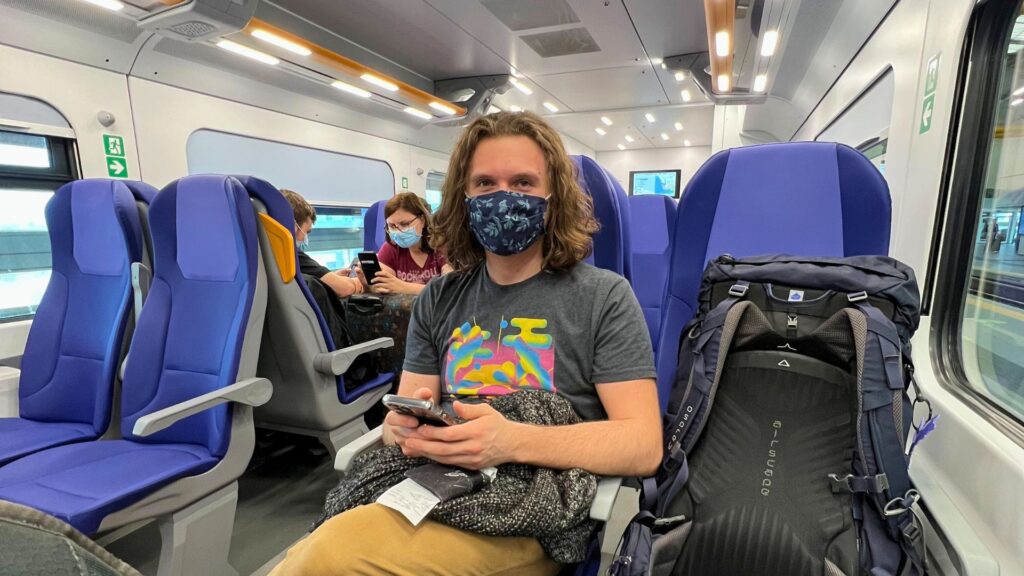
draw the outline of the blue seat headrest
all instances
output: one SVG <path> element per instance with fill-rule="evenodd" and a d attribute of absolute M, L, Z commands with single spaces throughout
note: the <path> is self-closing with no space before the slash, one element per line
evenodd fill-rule
<path fill-rule="evenodd" d="M 109 424 L 112 386 L 122 347 L 131 294 L 131 263 L 140 261 L 144 244 L 135 193 L 152 198 L 152 188 L 141 183 L 102 179 L 72 181 L 58 189 L 47 205 L 46 216 L 51 248 L 52 268 L 50 279 L 33 321 L 22 362 L 22 372 L 19 390 L 21 416 L 31 419 L 89 424 L 100 435 Z"/>
<path fill-rule="evenodd" d="M 887 183 L 875 167 L 860 153 L 842 144 L 819 142 L 791 142 L 725 150 L 709 158 L 688 183 L 680 201 L 672 241 L 672 254 L 658 356 L 659 387 L 664 394 L 674 375 L 680 332 L 696 311 L 698 290 L 703 269 L 708 261 L 724 253 L 739 257 L 770 253 L 818 256 L 886 255 L 889 249 L 891 204 Z"/>
<path fill-rule="evenodd" d="M 598 267 L 613 271 L 631 280 L 630 218 L 627 196 L 614 177 L 591 158 L 581 155 L 571 157 L 577 171 L 577 179 L 584 192 L 592 196 L 594 215 L 600 226 L 593 239 L 593 254 L 587 261 Z"/>
<path fill-rule="evenodd" d="M 386 240 L 386 236 L 384 230 L 386 218 L 384 212 L 384 208 L 387 202 L 386 200 L 381 200 L 374 203 L 367 211 L 364 217 L 364 250 L 376 252 L 382 247 Z"/>

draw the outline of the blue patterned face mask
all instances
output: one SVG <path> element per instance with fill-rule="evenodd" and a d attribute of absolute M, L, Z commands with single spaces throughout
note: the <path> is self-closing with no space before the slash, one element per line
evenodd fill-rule
<path fill-rule="evenodd" d="M 498 191 L 474 197 L 466 197 L 465 202 L 469 212 L 470 227 L 477 240 L 486 251 L 503 256 L 518 254 L 530 247 L 543 233 L 547 199 L 509 191 Z"/>
<path fill-rule="evenodd" d="M 414 227 L 410 227 L 409 229 L 396 232 L 394 231 L 389 231 L 388 233 L 395 244 L 401 248 L 408 249 L 417 243 L 420 239 L 421 235 L 417 233 Z"/>
<path fill-rule="evenodd" d="M 309 242 L 304 240 L 305 241 L 298 242 L 297 245 L 298 249 L 303 252 L 307 251 L 309 246 Z"/>

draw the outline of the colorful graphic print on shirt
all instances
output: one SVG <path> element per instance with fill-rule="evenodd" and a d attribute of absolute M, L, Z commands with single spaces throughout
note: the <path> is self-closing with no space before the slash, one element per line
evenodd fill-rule
<path fill-rule="evenodd" d="M 448 394 L 464 396 L 481 396 L 502 395 L 526 388 L 557 392 L 554 382 L 555 353 L 552 335 L 540 332 L 548 327 L 547 319 L 513 318 L 507 321 L 502 317 L 496 332 L 485 330 L 474 322 L 467 322 L 456 328 L 448 342 L 445 371 L 445 381 Z"/>

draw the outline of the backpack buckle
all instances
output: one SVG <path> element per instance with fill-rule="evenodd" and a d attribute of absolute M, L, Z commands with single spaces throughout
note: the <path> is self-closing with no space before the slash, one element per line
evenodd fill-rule
<path fill-rule="evenodd" d="M 849 303 L 854 303 L 862 301 L 866 301 L 868 298 L 868 294 L 864 291 L 853 293 L 847 295 Z"/>
<path fill-rule="evenodd" d="M 611 568 L 619 568 L 629 566 L 632 562 L 632 556 L 625 555 L 621 556 L 617 556 L 612 563 Z"/>
<path fill-rule="evenodd" d="M 887 476 L 884 473 L 873 476 L 855 476 L 851 473 L 841 477 L 836 474 L 829 474 L 828 476 L 831 482 L 831 488 L 833 493 L 863 493 L 880 494 L 885 492 L 889 487 Z"/>
<path fill-rule="evenodd" d="M 740 298 L 744 297 L 748 291 L 750 285 L 744 284 L 735 284 L 729 288 L 729 295 Z"/>
<path fill-rule="evenodd" d="M 686 521 L 688 516 L 684 515 L 679 515 L 675 516 L 655 519 L 652 525 L 659 527 L 667 527 L 665 526 L 673 527 L 677 525 Z"/>
<path fill-rule="evenodd" d="M 920 499 L 920 493 L 915 489 L 911 489 L 906 492 L 904 496 L 895 498 L 887 503 L 883 510 L 883 514 L 888 517 L 898 516 L 910 512 L 912 508 Z"/>

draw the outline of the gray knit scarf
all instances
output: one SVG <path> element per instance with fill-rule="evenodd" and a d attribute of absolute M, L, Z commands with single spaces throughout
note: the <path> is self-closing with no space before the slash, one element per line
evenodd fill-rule
<path fill-rule="evenodd" d="M 557 470 L 517 464 L 499 465 L 496 480 L 474 492 L 439 504 L 429 515 L 431 519 L 455 528 L 489 536 L 516 537 L 536 537 L 550 558 L 561 563 L 576 563 L 585 560 L 588 544 L 596 528 L 596 523 L 589 519 L 589 509 L 595 495 L 597 478 L 583 469 Z M 313 528 L 330 518 L 349 509 L 374 502 L 386 490 L 404 479 L 405 471 L 430 462 L 423 458 L 406 458 L 397 446 L 387 446 L 360 454 L 353 463 L 353 470 L 327 495 L 324 512 Z M 569 402 L 557 394 L 543 391 L 526 390 L 494 398 L 490 405 L 511 421 L 543 425 L 567 425 L 581 422 Z"/>

